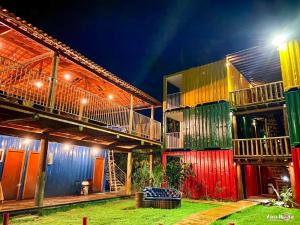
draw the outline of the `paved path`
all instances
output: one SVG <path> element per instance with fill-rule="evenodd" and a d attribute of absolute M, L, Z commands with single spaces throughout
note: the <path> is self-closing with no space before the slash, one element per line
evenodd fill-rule
<path fill-rule="evenodd" d="M 247 200 L 241 200 L 241 201 L 229 203 L 225 203 L 218 207 L 214 208 L 208 210 L 193 214 L 178 222 L 174 225 L 208 225 L 217 220 L 225 217 L 236 212 L 240 211 L 244 209 L 258 204 L 258 202 L 255 202 Z"/>

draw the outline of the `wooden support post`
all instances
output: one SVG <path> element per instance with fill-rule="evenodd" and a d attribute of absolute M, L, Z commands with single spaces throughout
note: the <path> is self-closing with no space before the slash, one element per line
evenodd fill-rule
<path fill-rule="evenodd" d="M 130 107 L 129 122 L 129 133 L 132 133 L 133 127 L 133 95 L 131 95 L 130 98 Z"/>
<path fill-rule="evenodd" d="M 127 164 L 127 169 L 126 184 L 126 193 L 127 195 L 131 195 L 131 185 L 132 169 L 132 153 L 130 152 L 128 153 Z"/>
<path fill-rule="evenodd" d="M 236 166 L 237 172 L 237 182 L 238 194 L 238 198 L 239 200 L 244 199 L 244 191 L 243 186 L 242 171 L 241 164 L 237 164 Z"/>
<path fill-rule="evenodd" d="M 51 112 L 52 112 L 54 108 L 55 102 L 56 88 L 57 84 L 57 80 L 58 68 L 59 58 L 58 53 L 55 52 L 53 56 L 52 68 L 51 73 L 51 77 L 49 90 L 48 97 L 47 107 L 50 113 Z"/>
<path fill-rule="evenodd" d="M 154 124 L 154 107 L 152 104 L 151 108 L 151 112 L 150 125 L 150 139 L 153 140 L 155 136 L 155 132 L 154 127 L 155 129 Z"/>
<path fill-rule="evenodd" d="M 150 150 L 149 159 L 149 167 L 150 181 L 150 186 L 154 185 L 153 184 L 152 176 L 153 172 L 153 150 Z"/>
<path fill-rule="evenodd" d="M 36 187 L 35 198 L 35 206 L 41 207 L 42 205 L 43 207 L 44 191 L 45 187 L 46 171 L 47 156 L 48 148 L 48 134 L 44 134 L 41 140 L 40 145 L 40 157 L 38 173 L 38 179 Z"/>
<path fill-rule="evenodd" d="M 296 197 L 297 191 L 296 193 L 295 178 L 294 168 L 292 164 L 293 163 L 289 163 L 289 164 L 288 168 L 290 177 L 291 189 L 294 200 L 296 199 Z"/>
<path fill-rule="evenodd" d="M 238 139 L 237 123 L 236 115 L 232 115 L 232 125 L 233 139 Z"/>

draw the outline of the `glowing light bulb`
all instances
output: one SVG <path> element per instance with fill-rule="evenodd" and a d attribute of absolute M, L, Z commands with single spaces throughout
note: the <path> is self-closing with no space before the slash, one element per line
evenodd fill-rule
<path fill-rule="evenodd" d="M 70 150 L 71 147 L 70 144 L 64 144 L 63 147 L 64 150 Z"/>
<path fill-rule="evenodd" d="M 28 138 L 25 138 L 23 143 L 26 145 L 30 144 L 32 140 Z"/>
<path fill-rule="evenodd" d="M 69 73 L 65 73 L 67 74 L 64 74 L 64 79 L 66 80 L 70 80 L 71 79 L 71 75 Z"/>
<path fill-rule="evenodd" d="M 108 97 L 111 101 L 114 97 L 112 94 L 109 94 Z"/>
<path fill-rule="evenodd" d="M 37 88 L 42 88 L 43 87 L 43 83 L 41 81 L 37 81 L 36 80 L 35 85 Z"/>
<path fill-rule="evenodd" d="M 281 35 L 276 35 L 273 39 L 272 44 L 276 46 L 276 48 L 277 46 L 279 50 L 284 50 L 286 47 L 287 35 L 285 34 L 279 34 Z"/>
<path fill-rule="evenodd" d="M 86 103 L 87 105 L 88 101 L 86 98 L 82 98 L 84 99 L 81 99 L 81 103 L 85 105 Z"/>

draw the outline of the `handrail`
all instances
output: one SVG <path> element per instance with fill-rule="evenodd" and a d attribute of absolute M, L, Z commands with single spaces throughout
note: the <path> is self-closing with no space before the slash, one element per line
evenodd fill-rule
<path fill-rule="evenodd" d="M 119 167 L 115 164 L 116 177 L 124 186 L 126 182 L 126 173 Z"/>
<path fill-rule="evenodd" d="M 166 133 L 166 139 L 165 137 L 166 142 L 165 144 L 167 149 L 178 149 L 183 148 L 183 133 L 181 132 L 173 132 L 171 133 Z"/>
<path fill-rule="evenodd" d="M 277 82 L 268 83 L 260 85 L 258 85 L 254 87 L 241 89 L 230 92 L 229 93 L 230 101 L 232 106 L 237 107 L 264 103 L 278 101 L 282 101 L 284 98 L 283 82 L 281 81 L 275 81 Z"/>
<path fill-rule="evenodd" d="M 76 119 L 99 123 L 111 129 L 126 133 L 131 133 L 138 136 L 160 141 L 161 137 L 161 123 L 157 121 L 153 120 L 153 127 L 154 131 L 150 138 L 151 118 L 148 117 L 134 111 L 133 114 L 132 128 L 130 129 L 129 121 L 130 115 L 130 109 L 126 107 L 117 104 L 107 99 L 102 98 L 97 95 L 63 80 L 55 80 L 56 86 L 54 108 L 55 113 L 70 115 L 76 118 Z M 50 84 L 51 81 L 50 76 L 37 70 L 30 69 L 27 67 L 4 57 L 0 56 L 0 95 L 19 100 L 21 104 L 31 107 L 40 106 L 46 110 L 48 105 L 49 98 Z"/>
<path fill-rule="evenodd" d="M 282 136 L 280 137 L 274 137 L 260 138 L 238 139 L 233 139 L 233 142 L 234 156 L 239 158 L 240 157 L 267 157 L 271 156 L 276 157 L 287 157 L 291 156 L 290 144 L 289 140 L 289 136 Z"/>

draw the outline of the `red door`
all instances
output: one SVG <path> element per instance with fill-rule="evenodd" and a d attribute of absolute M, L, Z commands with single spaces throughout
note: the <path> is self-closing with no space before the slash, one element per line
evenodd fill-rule
<path fill-rule="evenodd" d="M 104 158 L 101 158 L 99 157 L 95 159 L 94 168 L 93 186 L 93 192 L 102 192 L 103 181 L 104 177 L 104 167 L 105 161 L 104 163 Z"/>
<path fill-rule="evenodd" d="M 25 180 L 24 182 L 23 199 L 27 199 L 34 198 L 36 186 L 38 175 L 39 162 L 40 154 L 39 152 L 30 151 L 29 154 L 26 172 Z"/>
<path fill-rule="evenodd" d="M 25 151 L 23 150 L 16 150 L 11 149 L 7 150 L 1 182 L 3 190 L 4 200 L 14 200 L 19 199 L 19 195 L 21 184 L 22 174 L 25 155 Z"/>

